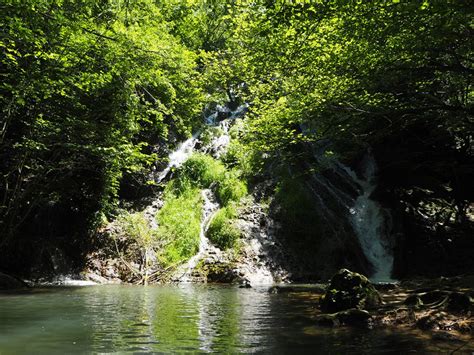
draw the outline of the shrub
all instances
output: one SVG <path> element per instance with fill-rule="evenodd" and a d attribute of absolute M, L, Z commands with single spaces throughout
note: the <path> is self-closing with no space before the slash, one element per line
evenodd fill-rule
<path fill-rule="evenodd" d="M 235 247 L 236 243 L 240 236 L 240 232 L 234 224 L 234 220 L 237 214 L 236 209 L 232 206 L 228 206 L 221 209 L 216 213 L 211 221 L 206 234 L 209 239 L 214 245 L 223 250 Z"/>
<path fill-rule="evenodd" d="M 194 185 L 203 188 L 208 188 L 213 182 L 222 180 L 226 170 L 224 166 L 220 161 L 216 160 L 210 156 L 199 153 L 195 153 L 184 163 L 179 172 L 178 185 L 180 186 L 187 181 L 189 181 Z"/>
<path fill-rule="evenodd" d="M 118 231 L 113 234 L 113 237 L 118 237 L 120 234 L 134 241 L 141 247 L 147 248 L 151 246 L 152 243 L 156 236 L 156 234 L 150 227 L 148 222 L 143 214 L 139 212 L 133 213 L 125 212 L 118 217 L 116 221 L 118 227 Z"/>
<path fill-rule="evenodd" d="M 222 205 L 226 206 L 232 201 L 239 201 L 242 197 L 246 196 L 248 192 L 246 184 L 240 179 L 236 171 L 232 171 L 226 173 L 224 177 L 220 181 L 216 193 Z"/>
<path fill-rule="evenodd" d="M 222 205 L 226 206 L 232 201 L 238 201 L 248 193 L 246 185 L 240 178 L 239 173 L 236 169 L 227 171 L 223 163 L 207 155 L 196 153 L 191 156 L 183 165 L 180 169 L 178 178 L 169 186 L 178 194 L 182 193 L 187 190 L 195 187 L 202 188 L 208 188 L 212 183 L 217 182 L 217 187 L 216 194 Z"/>
<path fill-rule="evenodd" d="M 209 146 L 214 139 L 219 137 L 223 135 L 224 133 L 222 129 L 218 127 L 208 127 L 200 136 L 199 138 L 201 142 L 204 147 Z"/>
<path fill-rule="evenodd" d="M 159 256 L 160 261 L 166 266 L 177 264 L 191 257 L 198 251 L 200 236 L 200 227 L 202 211 L 202 197 L 198 188 L 188 187 L 177 196 L 171 189 L 167 189 L 165 193 L 165 203 L 158 213 L 157 218 L 159 224 L 158 233 L 158 237 L 164 246 Z"/>

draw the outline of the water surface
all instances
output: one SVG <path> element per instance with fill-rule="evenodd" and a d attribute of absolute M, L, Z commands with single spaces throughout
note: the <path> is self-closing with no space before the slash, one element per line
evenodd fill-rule
<path fill-rule="evenodd" d="M 38 289 L 27 293 L 15 294 L 0 294 L 0 354 L 21 353 L 124 352 L 151 352 L 172 353 L 181 352 L 204 353 L 209 352 L 230 353 L 247 352 L 270 353 L 395 353 L 441 351 L 456 348 L 459 344 L 434 343 L 427 337 L 381 329 L 366 330 L 345 328 L 329 329 L 314 326 L 314 316 L 317 309 L 315 297 L 312 293 L 293 293 L 271 294 L 265 289 L 242 289 L 230 286 L 181 285 L 177 286 L 100 286 Z"/>

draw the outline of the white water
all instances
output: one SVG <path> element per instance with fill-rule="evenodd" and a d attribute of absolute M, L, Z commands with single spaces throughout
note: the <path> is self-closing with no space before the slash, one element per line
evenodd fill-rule
<path fill-rule="evenodd" d="M 353 170 L 339 162 L 327 158 L 324 153 L 328 146 L 328 143 L 312 153 L 321 166 L 330 166 L 336 179 L 329 178 L 323 174 L 313 174 L 312 179 L 308 184 L 309 189 L 313 193 L 320 210 L 321 216 L 329 227 L 336 226 L 341 223 L 342 216 L 337 211 L 347 211 L 349 222 L 358 239 L 365 256 L 372 265 L 374 272 L 370 280 L 377 282 L 390 282 L 394 281 L 391 277 L 393 265 L 393 257 L 390 244 L 391 219 L 388 211 L 382 208 L 378 202 L 370 198 L 376 187 L 376 163 L 369 151 L 361 164 L 363 176 L 359 177 Z M 340 184 L 334 182 L 341 179 L 348 186 L 344 187 Z M 358 192 L 355 197 L 348 191 Z"/>
<path fill-rule="evenodd" d="M 204 189 L 202 192 L 203 203 L 199 246 L 198 252 L 192 257 L 180 268 L 178 272 L 180 282 L 192 282 L 192 272 L 199 262 L 209 250 L 213 248 L 206 236 L 206 233 L 212 218 L 220 207 L 215 198 L 213 192 L 209 189 Z M 220 157 L 225 151 L 230 142 L 229 130 L 233 120 L 245 112 L 247 105 L 241 105 L 235 111 L 231 111 L 226 107 L 218 106 L 215 112 L 205 118 L 208 126 L 218 126 L 222 131 L 222 135 L 214 138 L 208 147 L 216 158 Z M 170 154 L 168 167 L 159 174 L 159 183 L 167 176 L 171 168 L 181 166 L 195 151 L 195 147 L 201 133 L 199 132 L 189 139 L 181 144 L 176 151 Z M 218 112 L 224 112 L 228 114 L 229 118 L 216 122 Z"/>
<path fill-rule="evenodd" d="M 192 257 L 188 261 L 181 270 L 185 270 L 184 274 L 178 279 L 182 282 L 192 282 L 191 274 L 194 269 L 202 258 L 208 249 L 210 245 L 208 238 L 206 237 L 206 233 L 212 218 L 219 207 L 219 204 L 215 201 L 213 193 L 210 189 L 205 189 L 201 192 L 203 200 L 202 216 L 201 220 L 199 248 L 197 253 Z"/>
<path fill-rule="evenodd" d="M 358 238 L 364 253 L 373 266 L 374 270 L 371 280 L 377 282 L 389 282 L 394 281 L 391 276 L 393 265 L 393 257 L 387 236 L 388 232 L 387 224 L 390 222 L 387 217 L 385 212 L 378 202 L 374 201 L 370 197 L 376 187 L 376 166 L 374 158 L 368 153 L 363 162 L 363 179 L 360 179 L 354 171 L 347 167 L 343 167 L 348 174 L 361 188 L 361 193 L 356 199 L 353 205 L 349 210 L 351 223 Z"/>
<path fill-rule="evenodd" d="M 172 168 L 176 168 L 181 166 L 192 154 L 194 152 L 194 148 L 201 132 L 197 132 L 191 137 L 179 145 L 178 148 L 169 155 L 169 162 L 166 168 L 160 172 L 156 178 L 155 177 L 155 182 L 158 183 L 162 182 L 168 175 Z"/>

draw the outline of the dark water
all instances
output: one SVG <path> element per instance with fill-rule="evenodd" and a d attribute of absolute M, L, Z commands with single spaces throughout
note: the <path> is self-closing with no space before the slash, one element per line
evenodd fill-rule
<path fill-rule="evenodd" d="M 76 288 L 51 288 L 20 294 L 0 294 L 0 354 L 23 353 L 124 352 L 146 353 L 151 352 L 165 353 L 202 352 L 235 353 L 247 352 L 268 353 L 405 353 L 411 352 L 444 351 L 455 349 L 459 344 L 438 344 L 415 334 L 395 332 L 385 329 L 362 330 L 342 328 L 336 329 L 327 329 L 314 326 L 315 298 L 309 293 L 270 294 L 264 289 L 243 289 L 223 286 L 183 285 L 142 287 L 126 286 L 99 286 Z"/>

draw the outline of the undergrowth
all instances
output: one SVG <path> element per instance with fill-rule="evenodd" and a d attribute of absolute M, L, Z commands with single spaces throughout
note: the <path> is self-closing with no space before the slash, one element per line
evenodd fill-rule
<path fill-rule="evenodd" d="M 165 266 L 174 265 L 188 259 L 198 251 L 200 235 L 200 227 L 202 212 L 202 197 L 199 189 L 188 184 L 177 193 L 173 188 L 173 182 L 170 182 L 165 192 L 165 203 L 158 213 L 157 218 L 159 225 L 157 235 L 163 247 L 158 256 L 161 263 Z"/>
<path fill-rule="evenodd" d="M 216 213 L 211 221 L 206 234 L 210 241 L 216 246 L 223 250 L 231 248 L 235 248 L 237 245 L 237 241 L 240 237 L 241 234 L 239 230 L 235 225 L 234 219 L 236 218 L 237 212 L 234 206 L 232 205 L 222 208 Z"/>

